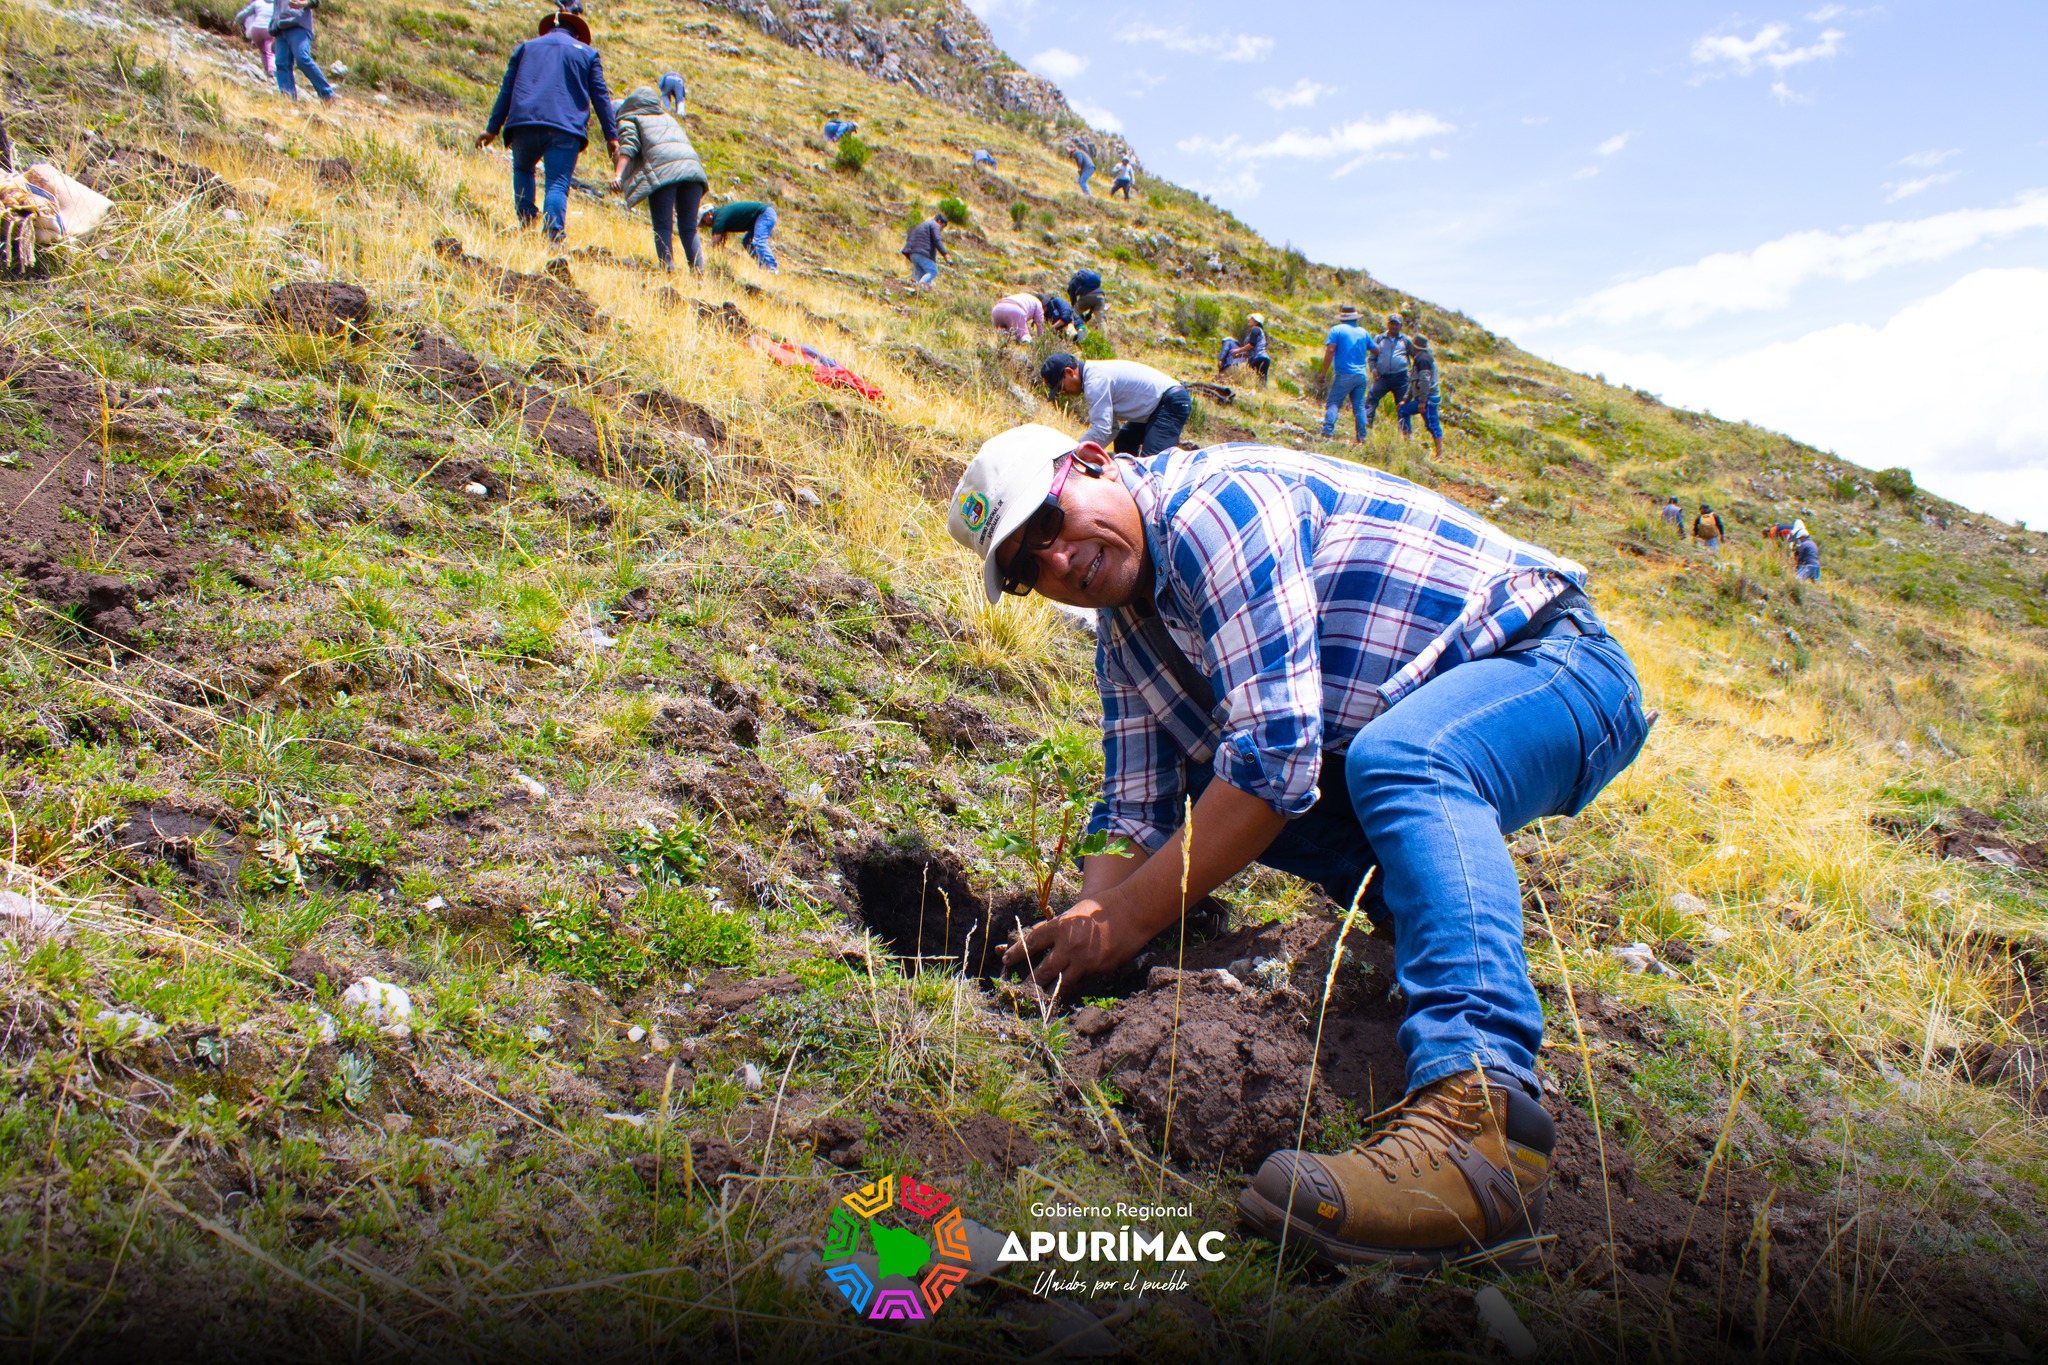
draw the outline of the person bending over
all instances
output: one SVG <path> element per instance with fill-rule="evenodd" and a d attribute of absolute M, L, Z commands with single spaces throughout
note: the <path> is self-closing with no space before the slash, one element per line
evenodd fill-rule
<path fill-rule="evenodd" d="M 1538 1100 L 1544 1013 L 1525 961 L 1521 889 L 1505 837 L 1536 818 L 1580 812 L 1635 758 L 1649 730 L 1634 667 L 1587 600 L 1580 564 L 1520 540 L 1437 494 L 1364 465 L 1269 446 L 1229 445 L 1126 459 L 1043 426 L 1027 425 L 991 438 L 968 464 L 948 509 L 948 531 L 977 558 L 987 599 L 1032 592 L 1097 613 L 1097 681 L 1103 709 L 1104 783 L 1086 828 L 1124 838 L 1136 851 L 1087 858 L 1080 900 L 1058 916 L 1021 930 L 1004 962 L 1067 995 L 1130 961 L 1197 901 L 1256 860 L 1321 886 L 1338 904 L 1358 904 L 1376 868 L 1372 915 L 1392 927 L 1407 1088 L 1386 1125 L 1347 1152 L 1275 1151 L 1239 1197 L 1239 1214 L 1253 1229 L 1343 1262 L 1417 1269 L 1476 1254 L 1513 1268 L 1536 1263 L 1555 1127 Z"/>

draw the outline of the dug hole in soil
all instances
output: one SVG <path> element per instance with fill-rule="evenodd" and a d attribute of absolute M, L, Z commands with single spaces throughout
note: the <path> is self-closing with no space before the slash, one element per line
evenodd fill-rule
<path fill-rule="evenodd" d="M 1021 926 L 1037 916 L 1036 897 L 1020 891 L 989 902 L 970 886 L 958 857 L 948 851 L 910 844 L 869 846 L 842 863 L 842 874 L 852 889 L 858 920 L 889 945 L 892 953 L 906 963 L 957 964 L 965 974 L 988 980 L 1000 972 L 1003 948 Z"/>

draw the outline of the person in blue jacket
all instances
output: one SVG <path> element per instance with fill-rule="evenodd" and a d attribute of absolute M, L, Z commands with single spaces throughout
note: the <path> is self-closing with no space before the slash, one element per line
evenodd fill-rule
<path fill-rule="evenodd" d="M 587 125 L 592 112 L 596 112 L 611 162 L 617 160 L 618 132 L 612 100 L 587 22 L 577 13 L 566 9 L 541 20 L 537 37 L 519 45 L 512 53 L 486 130 L 475 141 L 480 148 L 501 135 L 512 153 L 514 205 L 523 226 L 540 217 L 552 242 L 564 239 L 570 185 L 577 160 L 587 144 Z M 546 188 L 539 213 L 535 208 L 535 166 L 542 168 Z"/>

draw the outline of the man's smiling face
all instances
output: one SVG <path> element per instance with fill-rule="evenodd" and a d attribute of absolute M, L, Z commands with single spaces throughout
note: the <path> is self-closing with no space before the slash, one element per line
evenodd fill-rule
<path fill-rule="evenodd" d="M 1147 560 L 1141 518 L 1136 504 L 1117 475 L 1113 461 L 1099 446 L 1089 442 L 1076 451 L 1077 468 L 1059 493 L 1064 522 L 1050 544 L 1032 552 L 1039 569 L 1033 590 L 1061 604 L 1090 609 L 1124 606 L 1135 599 Z M 998 550 L 999 564 L 1012 564 L 1026 533 L 1021 529 L 1006 539 Z"/>

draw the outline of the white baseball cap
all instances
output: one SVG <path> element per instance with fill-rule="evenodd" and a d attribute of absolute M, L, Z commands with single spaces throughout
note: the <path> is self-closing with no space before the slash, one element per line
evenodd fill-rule
<path fill-rule="evenodd" d="M 1025 424 L 1002 433 L 983 443 L 959 480 L 949 508 L 947 527 L 954 540 L 983 558 L 985 595 L 992 604 L 1003 597 L 1001 568 L 996 561 L 996 550 L 1042 506 L 1050 491 L 1060 458 L 1077 449 L 1076 440 L 1064 433 L 1040 424 Z"/>

